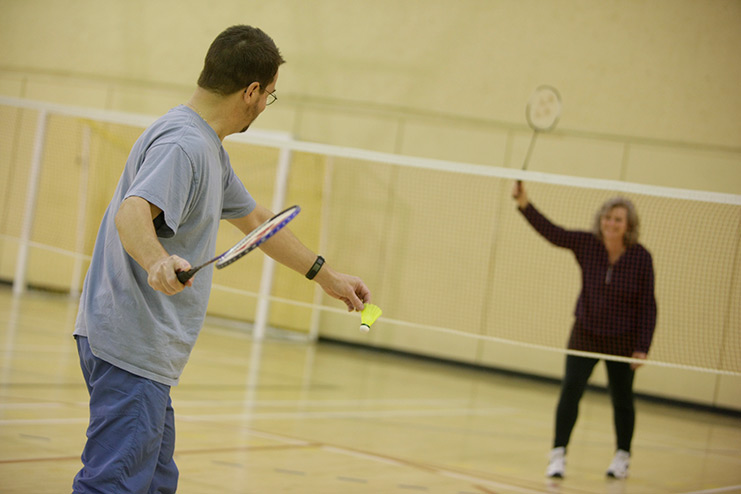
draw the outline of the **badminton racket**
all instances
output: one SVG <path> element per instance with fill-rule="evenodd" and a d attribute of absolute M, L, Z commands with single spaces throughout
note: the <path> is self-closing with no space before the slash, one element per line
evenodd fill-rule
<path fill-rule="evenodd" d="M 526 171 L 539 133 L 553 130 L 557 124 L 561 114 L 562 104 L 560 94 L 554 87 L 547 85 L 540 85 L 534 92 L 529 99 L 526 108 L 526 118 L 529 125 L 533 130 L 529 146 L 521 169 Z M 522 182 L 518 180 L 518 186 Z"/>
<path fill-rule="evenodd" d="M 256 228 L 231 248 L 225 252 L 202 264 L 187 271 L 178 271 L 177 276 L 179 281 L 184 284 L 195 275 L 198 271 L 214 262 L 217 269 L 221 269 L 236 261 L 262 244 L 288 224 L 300 211 L 300 207 L 295 205 L 277 214 Z"/>

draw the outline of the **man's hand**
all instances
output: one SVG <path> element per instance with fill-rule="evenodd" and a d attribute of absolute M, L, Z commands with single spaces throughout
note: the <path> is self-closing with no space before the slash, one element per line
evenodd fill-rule
<path fill-rule="evenodd" d="M 176 272 L 180 270 L 188 270 L 191 266 L 186 260 L 168 253 L 159 241 L 152 222 L 162 211 L 156 206 L 137 196 L 131 196 L 123 201 L 115 217 L 115 223 L 120 239 L 125 250 L 148 274 L 148 284 L 154 289 L 168 295 L 172 295 L 181 291 L 186 286 L 192 286 L 191 282 L 184 285 L 177 279 Z"/>
<path fill-rule="evenodd" d="M 371 294 L 368 288 L 360 278 L 342 273 L 338 273 L 325 264 L 319 272 L 315 279 L 326 293 L 331 296 L 344 302 L 347 307 L 349 312 L 356 311 L 360 311 L 364 308 L 364 304 L 371 301 Z"/>
<path fill-rule="evenodd" d="M 192 266 L 185 260 L 177 256 L 173 255 L 167 257 L 163 257 L 157 260 L 147 269 L 148 275 L 148 283 L 153 289 L 169 295 L 173 295 L 180 292 L 186 287 L 192 286 L 192 279 L 183 284 L 178 280 L 176 273 L 179 271 L 188 271 Z"/>
<path fill-rule="evenodd" d="M 334 271 L 326 262 L 313 279 L 318 283 L 327 294 L 344 302 L 350 311 L 361 311 L 365 303 L 371 300 L 370 290 L 360 278 Z M 281 230 L 259 247 L 275 260 L 302 275 L 311 267 L 317 256 L 300 242 L 296 236 L 286 227 Z M 227 220 L 246 234 L 274 214 L 267 209 L 259 205 L 249 214 L 241 218 Z"/>

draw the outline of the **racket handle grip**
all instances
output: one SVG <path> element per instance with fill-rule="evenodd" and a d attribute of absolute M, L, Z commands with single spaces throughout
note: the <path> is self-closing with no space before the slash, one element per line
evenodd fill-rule
<path fill-rule="evenodd" d="M 178 271 L 176 274 L 179 281 L 183 284 L 187 283 L 195 274 L 197 270 L 196 270 L 190 269 L 192 270 L 184 271 Z"/>

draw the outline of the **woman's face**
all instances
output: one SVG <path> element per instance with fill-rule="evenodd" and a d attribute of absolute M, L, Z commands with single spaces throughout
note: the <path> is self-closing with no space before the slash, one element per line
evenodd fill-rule
<path fill-rule="evenodd" d="M 624 240 L 624 238 L 628 228 L 628 222 L 627 218 L 628 214 L 627 209 L 621 206 L 616 206 L 603 215 L 600 220 L 600 230 L 605 241 Z"/>

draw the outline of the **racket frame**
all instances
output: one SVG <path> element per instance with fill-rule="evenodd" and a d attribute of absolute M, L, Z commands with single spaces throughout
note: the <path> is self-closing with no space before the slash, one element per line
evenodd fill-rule
<path fill-rule="evenodd" d="M 562 102 L 560 94 L 557 89 L 549 85 L 542 85 L 537 87 L 529 99 L 526 108 L 526 119 L 533 132 L 521 170 L 526 170 L 539 133 L 544 132 L 549 132 L 555 128 L 560 118 L 562 106 Z M 545 93 L 554 98 L 553 112 L 552 119 L 547 125 L 541 125 L 537 123 L 533 117 L 534 108 L 538 98 Z"/>
<path fill-rule="evenodd" d="M 248 234 L 228 250 L 204 263 L 189 270 L 185 271 L 178 271 L 177 276 L 179 281 L 184 284 L 203 268 L 213 263 L 215 263 L 217 269 L 222 269 L 227 266 L 240 259 L 245 255 L 258 247 L 268 240 L 290 222 L 301 210 L 297 204 L 284 210 L 267 220 Z"/>

